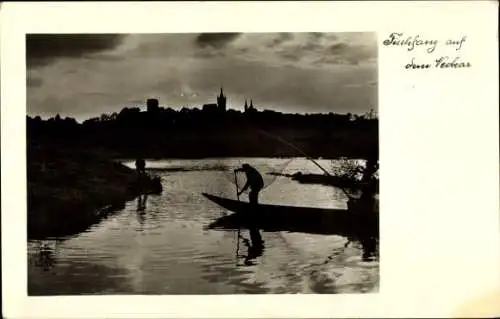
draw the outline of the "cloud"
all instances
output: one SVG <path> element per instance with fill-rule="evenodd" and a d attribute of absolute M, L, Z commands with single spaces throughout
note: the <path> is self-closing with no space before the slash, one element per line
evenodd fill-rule
<path fill-rule="evenodd" d="M 48 60 L 52 62 L 43 68 L 28 68 L 27 80 L 28 88 L 28 113 L 35 115 L 53 115 L 57 112 L 82 119 L 102 113 L 118 111 L 125 106 L 143 105 L 147 97 L 158 97 L 162 105 L 175 108 L 186 106 L 197 107 L 205 103 L 214 102 L 222 84 L 228 97 L 228 107 L 241 109 L 245 98 L 252 98 L 256 106 L 284 111 L 331 112 L 363 112 L 372 107 L 376 108 L 377 88 L 376 42 L 374 35 L 345 33 L 247 33 L 243 34 L 212 34 L 208 37 L 201 34 L 140 34 L 126 35 L 114 45 L 94 47 L 69 54 L 79 59 L 61 59 L 61 51 L 56 51 Z"/>
<path fill-rule="evenodd" d="M 200 58 L 211 58 L 222 57 L 226 56 L 226 52 L 225 52 L 222 50 L 215 49 L 211 47 L 207 47 L 202 49 L 201 49 L 194 52 L 194 56 Z"/>
<path fill-rule="evenodd" d="M 321 32 L 311 32 L 307 34 L 309 35 L 309 37 L 315 40 L 317 40 L 321 38 L 325 37 L 326 34 Z"/>
<path fill-rule="evenodd" d="M 34 77 L 27 77 L 26 82 L 26 86 L 29 87 L 34 88 L 42 86 L 43 82 L 43 80 L 42 78 Z"/>
<path fill-rule="evenodd" d="M 272 39 L 271 43 L 267 44 L 268 47 L 273 48 L 278 46 L 292 39 L 293 39 L 293 35 L 289 33 L 279 33 L 277 36 Z"/>
<path fill-rule="evenodd" d="M 196 42 L 199 47 L 203 48 L 207 47 L 211 47 L 219 49 L 222 48 L 232 41 L 236 39 L 241 33 L 202 33 L 196 38 Z"/>
<path fill-rule="evenodd" d="M 337 55 L 340 54 L 344 54 L 349 48 L 349 46 L 345 43 L 337 43 L 332 45 L 328 48 L 328 52 L 331 54 Z"/>
<path fill-rule="evenodd" d="M 373 63 L 377 53 L 376 46 L 372 46 L 365 44 L 349 44 L 344 42 L 340 42 L 332 45 L 328 47 L 327 52 L 319 61 L 326 63 L 344 63 L 357 64 L 365 62 L 368 63 Z"/>
<path fill-rule="evenodd" d="M 38 66 L 48 64 L 59 58 L 74 58 L 86 56 L 86 55 L 113 49 L 122 42 L 124 35 L 114 34 L 28 34 L 26 37 L 26 56 L 28 66 Z"/>
<path fill-rule="evenodd" d="M 43 85 L 43 78 L 39 75 L 37 75 L 35 71 L 31 69 L 27 69 L 26 84 L 27 87 L 30 88 L 34 88 L 39 87 Z"/>
<path fill-rule="evenodd" d="M 252 33 L 248 34 L 243 34 L 229 45 L 225 47 L 225 51 L 231 51 L 232 56 L 236 55 L 243 59 L 265 63 L 273 65 L 293 65 L 297 67 L 308 68 L 328 67 L 336 65 L 340 65 L 349 64 L 353 65 L 364 64 L 373 64 L 376 58 L 377 48 L 375 36 L 367 33 L 341 33 L 337 34 L 325 33 Z"/>

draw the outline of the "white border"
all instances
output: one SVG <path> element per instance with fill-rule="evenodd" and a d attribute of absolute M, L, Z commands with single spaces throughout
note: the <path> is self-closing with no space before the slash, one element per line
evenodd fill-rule
<path fill-rule="evenodd" d="M 463 314 L 460 309 L 476 299 L 495 292 L 500 280 L 499 217 L 498 86 L 497 5 L 495 1 L 426 2 L 288 2 L 275 2 L 105 3 L 3 3 L 1 8 L 2 158 L 2 287 L 5 316 L 11 318 L 130 317 L 199 317 L 203 318 L 238 317 L 444 317 Z M 379 48 L 379 89 L 381 188 L 381 283 L 379 294 L 363 295 L 186 296 L 26 297 L 26 262 L 25 84 L 24 37 L 26 33 L 101 33 L 208 32 L 213 31 L 264 32 L 279 31 L 294 32 L 313 31 L 377 31 L 380 38 L 392 31 L 417 32 L 428 37 L 469 36 L 463 56 L 474 65 L 469 70 L 409 72 L 400 67 L 410 57 L 404 50 Z"/>

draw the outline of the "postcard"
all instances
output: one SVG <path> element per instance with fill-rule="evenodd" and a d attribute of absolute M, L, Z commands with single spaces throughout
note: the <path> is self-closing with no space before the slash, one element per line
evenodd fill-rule
<path fill-rule="evenodd" d="M 498 109 L 498 64 L 497 3 L 485 1 L 430 2 L 207 2 L 159 3 L 5 3 L 1 6 L 2 112 L 2 254 L 4 315 L 9 318 L 206 318 L 461 317 L 500 315 L 500 265 Z"/>

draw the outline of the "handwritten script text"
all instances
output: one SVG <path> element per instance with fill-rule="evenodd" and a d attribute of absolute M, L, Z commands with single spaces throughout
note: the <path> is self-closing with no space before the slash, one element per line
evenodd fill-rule
<path fill-rule="evenodd" d="M 425 38 L 418 34 L 416 35 L 405 35 L 404 33 L 394 32 L 389 34 L 387 38 L 383 41 L 383 45 L 389 47 L 403 47 L 409 52 L 416 53 L 417 50 L 421 49 L 425 55 L 429 55 L 436 53 L 439 46 L 441 46 L 454 49 L 455 56 L 443 55 L 436 58 L 417 60 L 417 56 L 412 56 L 409 62 L 404 65 L 404 68 L 410 70 L 421 70 L 434 68 L 441 69 L 450 69 L 467 68 L 471 67 L 471 63 L 462 59 L 459 55 L 466 42 L 467 36 L 462 36 L 458 38 L 450 38 L 443 41 L 437 39 Z"/>

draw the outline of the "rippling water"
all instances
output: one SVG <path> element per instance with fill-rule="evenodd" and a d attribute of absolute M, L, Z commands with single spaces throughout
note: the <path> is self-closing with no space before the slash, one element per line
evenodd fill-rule
<path fill-rule="evenodd" d="M 164 187 L 163 194 L 146 197 L 145 209 L 139 210 L 139 200 L 128 202 L 125 207 L 83 233 L 67 238 L 30 241 L 28 245 L 28 291 L 30 295 L 77 294 L 213 294 L 264 293 L 349 293 L 373 292 L 378 290 L 379 274 L 379 261 L 365 262 L 361 260 L 362 250 L 356 244 L 344 249 L 346 239 L 342 237 L 280 232 L 260 232 L 265 247 L 255 257 L 235 231 L 205 230 L 208 224 L 228 212 L 201 196 L 202 191 L 234 199 L 235 191 L 232 169 L 245 161 L 257 167 L 264 175 L 266 187 L 261 193 L 260 202 L 275 204 L 338 208 L 346 208 L 346 199 L 341 190 L 319 185 L 302 185 L 285 177 L 277 177 L 266 173 L 272 172 L 293 173 L 297 171 L 319 172 L 313 163 L 303 159 L 286 160 L 278 159 L 215 159 L 211 160 L 167 160 L 148 162 L 151 172 L 161 177 Z M 248 231 L 242 229 L 240 235 L 246 239 L 250 239 Z M 245 182 L 242 175 L 240 183 Z"/>

